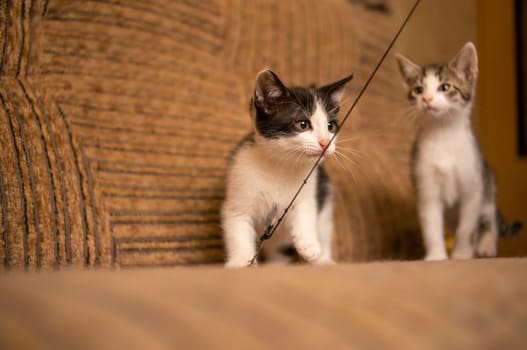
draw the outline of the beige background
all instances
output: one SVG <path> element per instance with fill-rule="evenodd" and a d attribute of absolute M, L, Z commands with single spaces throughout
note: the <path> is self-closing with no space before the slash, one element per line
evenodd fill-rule
<path fill-rule="evenodd" d="M 512 0 L 500 1 L 485 0 L 477 2 L 477 36 L 480 54 L 480 63 L 479 108 L 480 126 L 479 131 L 482 147 L 488 160 L 493 166 L 497 174 L 499 191 L 498 196 L 502 209 L 509 220 L 514 218 L 519 219 L 526 225 L 527 219 L 526 201 L 527 197 L 527 158 L 519 158 L 517 152 L 517 127 L 516 123 L 517 115 L 515 52 L 514 12 Z M 515 240 L 502 241 L 500 247 L 503 253 L 509 255 L 525 255 L 527 251 L 527 235 L 524 228 L 522 235 Z"/>

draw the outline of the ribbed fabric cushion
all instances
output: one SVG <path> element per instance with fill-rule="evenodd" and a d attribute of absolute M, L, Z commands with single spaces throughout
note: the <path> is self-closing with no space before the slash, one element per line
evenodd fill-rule
<path fill-rule="evenodd" d="M 218 211 L 223 197 L 225 168 L 230 150 L 249 129 L 248 103 L 257 71 L 270 66 L 288 85 L 323 84 L 355 72 L 345 106 L 349 105 L 384 50 L 395 29 L 390 15 L 373 12 L 345 0 L 267 1 L 98 1 L 7 1 L 0 7 L 0 161 L 0 265 L 6 268 L 51 268 L 69 265 L 110 266 L 136 266 L 220 263 L 224 257 Z M 341 139 L 356 138 L 340 146 L 355 148 L 361 155 L 349 155 L 358 166 L 347 165 L 354 174 L 354 179 L 334 161 L 327 162 L 338 189 L 336 250 L 339 261 L 417 257 L 423 252 L 418 240 L 408 172 L 408 152 L 412 128 L 393 116 L 399 108 L 399 81 L 393 62 L 388 60 L 343 132 Z"/>

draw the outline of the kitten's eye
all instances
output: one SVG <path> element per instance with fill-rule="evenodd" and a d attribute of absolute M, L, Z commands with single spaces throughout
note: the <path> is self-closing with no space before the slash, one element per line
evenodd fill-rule
<path fill-rule="evenodd" d="M 337 127 L 337 123 L 334 121 L 329 121 L 327 127 L 328 127 L 328 131 L 333 133 L 334 132 L 336 131 Z"/>
<path fill-rule="evenodd" d="M 447 83 L 444 83 L 439 86 L 439 91 L 444 92 L 448 91 L 450 89 L 451 85 Z"/>
<path fill-rule="evenodd" d="M 309 120 L 303 120 L 296 122 L 295 125 L 296 126 L 298 130 L 302 131 L 306 131 L 310 127 L 310 123 Z"/>
<path fill-rule="evenodd" d="M 419 95 L 423 93 L 423 87 L 421 86 L 417 86 L 413 88 L 413 90 L 414 94 Z"/>

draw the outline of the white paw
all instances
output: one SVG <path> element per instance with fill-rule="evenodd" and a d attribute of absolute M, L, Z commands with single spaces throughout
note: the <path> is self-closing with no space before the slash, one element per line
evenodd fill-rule
<path fill-rule="evenodd" d="M 452 258 L 455 259 L 465 260 L 468 259 L 472 259 L 474 255 L 474 251 L 471 245 L 467 245 L 461 247 L 457 246 L 453 249 L 452 254 Z"/>
<path fill-rule="evenodd" d="M 316 265 L 336 265 L 336 262 L 331 258 L 322 258 L 322 257 L 313 262 Z"/>
<path fill-rule="evenodd" d="M 424 260 L 429 261 L 439 261 L 448 259 L 448 257 L 446 254 L 446 252 L 431 252 L 426 255 Z"/>
<path fill-rule="evenodd" d="M 478 258 L 479 257 L 488 258 L 497 256 L 497 246 L 496 237 L 490 233 L 486 233 L 481 237 L 479 241 L 476 249 Z"/>
<path fill-rule="evenodd" d="M 230 268 L 242 268 L 250 266 L 250 262 L 251 258 L 231 258 L 225 263 L 225 267 Z M 255 264 L 256 266 L 256 261 Z"/>
<path fill-rule="evenodd" d="M 315 262 L 320 256 L 322 251 L 320 243 L 317 241 L 300 241 L 294 244 L 297 251 L 303 258 L 309 262 Z"/>

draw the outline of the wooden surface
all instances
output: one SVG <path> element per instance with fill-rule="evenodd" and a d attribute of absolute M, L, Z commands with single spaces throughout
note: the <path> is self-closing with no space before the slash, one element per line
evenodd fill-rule
<path fill-rule="evenodd" d="M 274 267 L 238 270 L 215 268 L 179 268 L 109 271 L 69 271 L 34 274 L 11 273 L 0 275 L 0 349 L 130 349 L 310 349 L 525 349 L 527 345 L 527 280 L 525 276 L 527 259 L 495 259 L 491 260 L 355 264 L 326 267 Z"/>

